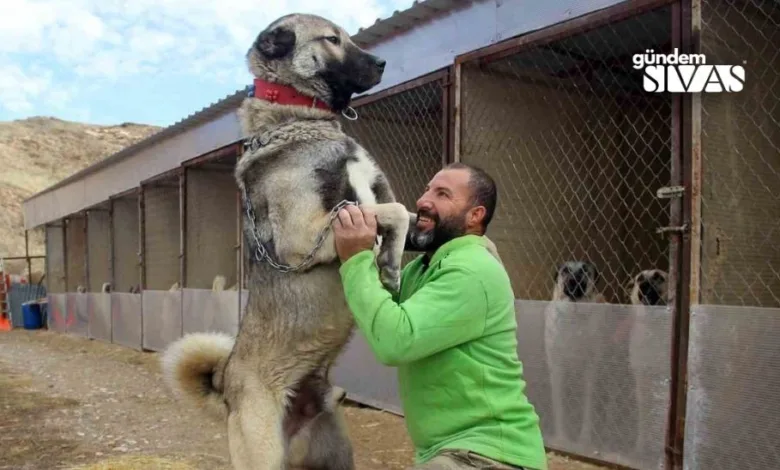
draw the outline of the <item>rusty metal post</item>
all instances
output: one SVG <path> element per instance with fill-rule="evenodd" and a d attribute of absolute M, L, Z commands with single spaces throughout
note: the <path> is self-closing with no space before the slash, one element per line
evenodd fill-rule
<path fill-rule="evenodd" d="M 145 193 L 144 188 L 142 185 L 139 189 L 138 200 L 139 233 L 139 243 L 138 260 L 140 289 L 142 290 L 146 289 L 146 275 L 145 271 L 146 267 L 145 262 Z"/>
<path fill-rule="evenodd" d="M 50 241 L 48 233 L 49 233 L 49 224 L 44 224 L 44 251 L 46 258 L 44 258 L 44 263 L 43 276 L 47 283 L 47 297 L 51 290 L 51 285 L 49 280 L 51 279 L 50 264 L 50 256 L 49 246 Z"/>
<path fill-rule="evenodd" d="M 454 76 L 453 79 L 453 92 L 454 96 L 452 110 L 453 131 L 452 150 L 452 162 L 461 162 L 461 157 L 460 153 L 461 147 L 461 121 L 462 101 L 461 97 L 462 83 L 462 71 L 460 63 L 455 63 L 453 67 Z"/>
<path fill-rule="evenodd" d="M 29 252 L 29 232 L 26 228 L 24 232 L 25 240 L 25 257 L 27 266 L 28 276 L 28 282 L 32 285 L 32 273 L 31 260 Z"/>
<path fill-rule="evenodd" d="M 179 281 L 182 289 L 186 288 L 186 257 L 187 215 L 186 213 L 187 209 L 186 196 L 187 198 L 186 179 L 187 170 L 183 168 L 178 179 L 179 203 L 179 217 L 180 251 L 179 255 L 180 267 Z"/>
<path fill-rule="evenodd" d="M 180 254 L 179 252 L 180 269 L 180 288 L 179 293 L 180 299 L 183 299 L 184 288 L 186 287 L 186 256 L 187 218 L 186 214 L 187 208 L 186 198 L 187 194 L 186 183 L 186 179 L 187 169 L 181 166 L 178 181 L 179 202 Z M 180 305 L 180 336 L 184 336 L 184 318 L 183 301 Z"/>
<path fill-rule="evenodd" d="M 679 386 L 678 374 L 679 364 L 679 334 L 678 320 L 682 311 L 687 308 L 683 304 L 684 295 L 681 295 L 687 286 L 682 282 L 687 276 L 681 275 L 683 251 L 683 232 L 668 232 L 669 240 L 669 271 L 668 284 L 673 287 L 670 291 L 669 307 L 672 320 L 670 366 L 670 382 L 669 386 L 670 400 L 667 416 L 667 427 L 665 437 L 665 468 L 674 469 L 680 450 L 677 442 Z M 671 186 L 680 185 L 685 192 L 688 188 L 685 184 L 683 171 L 685 166 L 682 141 L 684 124 L 680 94 L 672 94 L 672 155 L 670 169 L 670 182 Z M 682 48 L 682 0 L 671 6 L 672 48 Z M 674 227 L 682 227 L 684 197 L 684 193 L 671 200 L 669 211 L 669 226 Z"/>
<path fill-rule="evenodd" d="M 69 292 L 69 283 L 68 268 L 69 262 L 68 264 L 67 233 L 67 226 L 69 221 L 70 220 L 66 217 L 62 219 L 62 239 L 63 261 L 63 280 L 64 292 Z"/>
<path fill-rule="evenodd" d="M 441 86 L 441 104 L 443 141 L 442 156 L 442 166 L 446 166 L 449 162 L 450 154 L 450 114 L 449 107 L 452 84 L 452 77 L 450 71 L 451 67 L 449 67 L 440 82 Z"/>
<path fill-rule="evenodd" d="M 83 230 L 84 238 L 84 262 L 85 276 L 84 280 L 85 284 L 84 287 L 86 292 L 90 292 L 90 280 L 89 257 L 89 235 L 88 231 L 89 219 L 89 215 L 90 211 L 83 211 L 84 226 Z"/>
<path fill-rule="evenodd" d="M 700 144 L 701 120 L 698 94 L 688 94 L 677 97 L 679 112 L 679 146 L 684 192 L 682 204 L 682 214 L 683 226 L 687 228 L 682 234 L 676 286 L 675 313 L 673 320 L 672 362 L 671 366 L 672 378 L 667 443 L 667 469 L 683 470 L 688 380 L 688 353 L 691 306 L 698 303 L 700 282 L 701 216 L 701 148 Z M 678 23 L 680 53 L 699 53 L 700 13 L 700 0 L 680 0 L 674 9 Z"/>
<path fill-rule="evenodd" d="M 115 237 L 114 228 L 114 200 L 109 200 L 108 204 L 109 246 L 108 250 L 109 252 L 109 280 L 112 292 L 116 290 L 115 271 L 115 248 L 114 235 Z"/>

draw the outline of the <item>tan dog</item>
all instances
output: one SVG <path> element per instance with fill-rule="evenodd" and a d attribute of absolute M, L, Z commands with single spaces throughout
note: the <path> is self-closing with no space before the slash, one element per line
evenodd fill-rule
<path fill-rule="evenodd" d="M 380 82 L 385 62 L 357 47 L 341 27 L 319 16 L 298 14 L 281 17 L 261 32 L 247 54 L 248 67 L 255 78 L 253 94 L 245 99 L 238 112 L 249 147 L 237 164 L 235 176 L 244 199 L 244 230 L 248 300 L 237 337 L 206 333 L 190 334 L 171 344 L 162 359 L 165 380 L 178 395 L 226 419 L 231 462 L 235 469 L 354 469 L 352 448 L 337 407 L 340 399 L 327 379 L 330 367 L 350 338 L 355 323 L 344 299 L 339 270 L 340 266 L 330 226 L 341 201 L 354 201 L 375 209 L 381 242 L 376 248 L 378 277 L 387 290 L 397 291 L 400 281 L 400 265 L 409 226 L 416 218 L 396 201 L 387 179 L 370 154 L 342 131 L 338 117 L 348 107 L 352 94 L 365 92 Z"/>
<path fill-rule="evenodd" d="M 545 311 L 545 347 L 549 370 L 555 428 L 551 442 L 557 445 L 576 443 L 585 443 L 593 428 L 592 418 L 593 396 L 596 368 L 603 349 L 604 324 L 603 315 L 599 315 L 603 309 L 597 309 L 591 304 L 607 302 L 597 288 L 597 283 L 600 277 L 599 271 L 592 263 L 581 261 L 569 261 L 561 265 L 556 271 L 552 299 Z M 582 420 L 578 433 L 570 423 L 566 397 L 578 404 L 582 404 Z"/>
<path fill-rule="evenodd" d="M 629 337 L 629 360 L 634 377 L 638 416 L 637 423 L 638 432 L 635 453 L 647 460 L 663 453 L 662 443 L 654 444 L 652 439 L 652 429 L 655 423 L 664 423 L 667 406 L 664 398 L 667 386 L 663 379 L 670 374 L 669 364 L 658 351 L 670 351 L 670 315 L 664 311 L 669 300 L 668 275 L 665 271 L 658 269 L 647 269 L 633 277 L 629 295 L 633 310 L 621 326 L 620 337 Z"/>

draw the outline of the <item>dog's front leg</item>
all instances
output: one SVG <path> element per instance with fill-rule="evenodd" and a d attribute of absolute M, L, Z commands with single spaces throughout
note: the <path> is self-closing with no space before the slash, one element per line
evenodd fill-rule
<path fill-rule="evenodd" d="M 362 205 L 361 207 L 372 209 L 376 214 L 378 229 L 382 236 L 382 240 L 377 257 L 377 263 L 380 273 L 380 282 L 390 291 L 396 293 L 400 288 L 400 271 L 407 235 L 412 217 L 403 205 L 399 203 L 392 202 L 382 204 Z"/>

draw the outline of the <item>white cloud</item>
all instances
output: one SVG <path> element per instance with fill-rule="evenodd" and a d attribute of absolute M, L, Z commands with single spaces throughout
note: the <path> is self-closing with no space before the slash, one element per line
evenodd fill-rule
<path fill-rule="evenodd" d="M 0 0 L 0 97 L 0 105 L 13 112 L 23 112 L 31 108 L 31 103 L 48 88 L 54 70 L 69 70 L 76 76 L 78 81 L 68 85 L 82 87 L 96 80 L 109 80 L 143 74 L 164 74 L 168 72 L 191 74 L 239 87 L 249 80 L 243 62 L 245 52 L 258 32 L 277 17 L 292 12 L 303 12 L 320 14 L 342 25 L 350 33 L 411 4 L 411 0 L 281 0 L 275 2 L 250 0 L 87 0 Z M 59 104 L 66 104 L 71 93 L 63 91 L 54 99 Z M 43 70 L 32 70 L 33 62 L 46 65 Z"/>
<path fill-rule="evenodd" d="M 46 73 L 31 75 L 18 66 L 11 65 L 7 67 L 3 67 L 3 72 L 0 76 L 0 103 L 9 110 L 17 113 L 30 112 L 33 108 L 33 102 L 34 98 L 48 90 L 51 82 L 51 73 Z"/>

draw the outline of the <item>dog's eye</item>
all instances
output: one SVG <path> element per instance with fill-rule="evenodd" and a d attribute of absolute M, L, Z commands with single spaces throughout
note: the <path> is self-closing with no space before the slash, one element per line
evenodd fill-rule
<path fill-rule="evenodd" d="M 339 43 L 339 38 L 336 36 L 329 36 L 325 38 L 325 39 L 335 45 L 338 45 Z"/>

